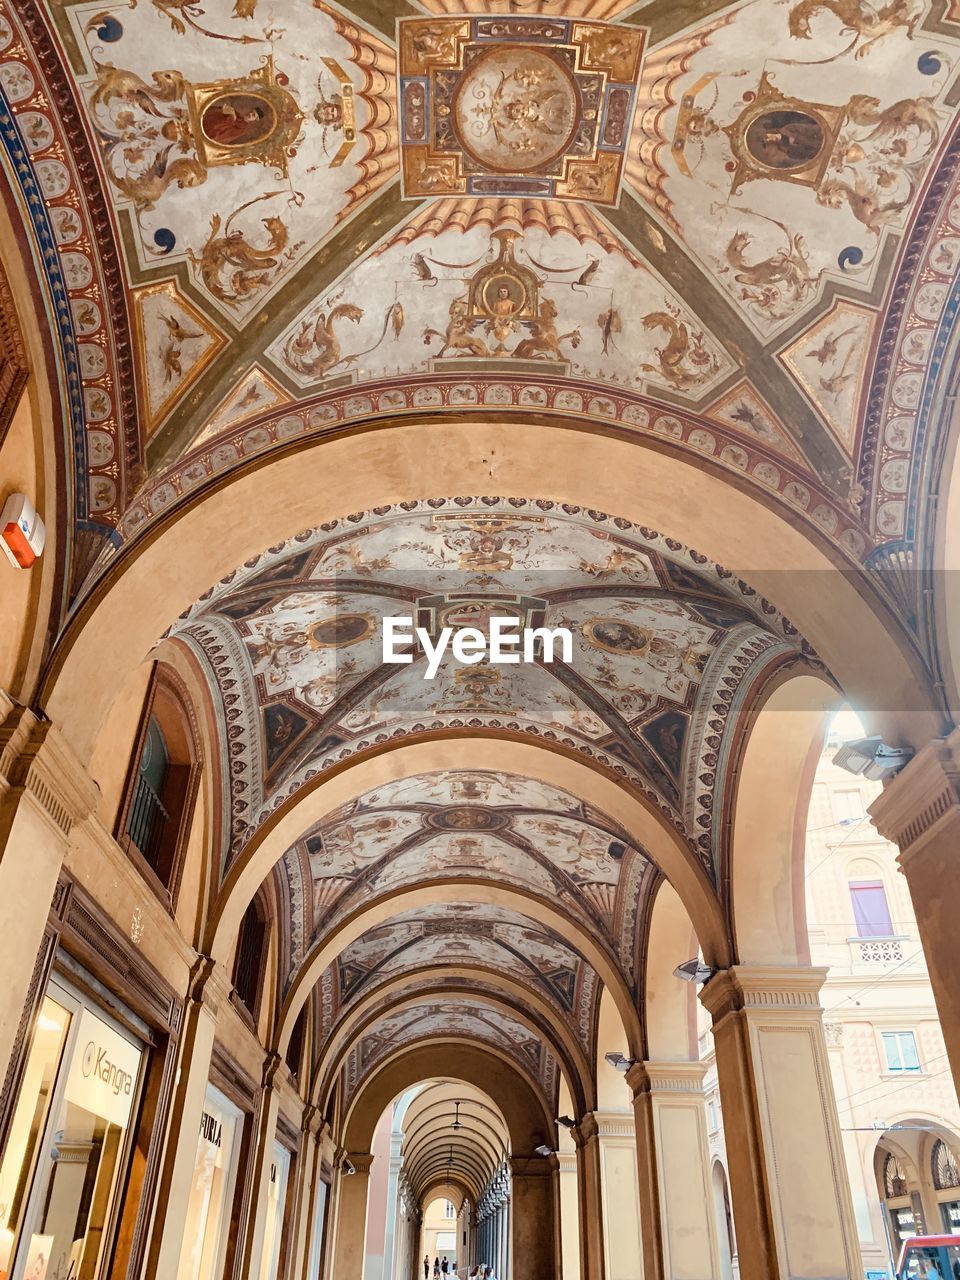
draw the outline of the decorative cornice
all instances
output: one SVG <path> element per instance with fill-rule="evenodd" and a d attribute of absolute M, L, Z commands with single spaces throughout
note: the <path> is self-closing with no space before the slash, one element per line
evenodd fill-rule
<path fill-rule="evenodd" d="M 0 726 L 0 798 L 18 793 L 32 797 L 59 837 L 67 840 L 74 825 L 83 821 L 95 810 L 99 796 L 98 788 L 55 727 L 27 708 L 13 703 Z"/>
<path fill-rule="evenodd" d="M 960 818 L 960 729 L 955 729 L 949 736 L 931 741 L 897 774 L 884 787 L 883 791 L 869 807 L 869 814 L 879 833 L 900 847 L 900 865 L 905 867 L 908 860 L 931 840 L 935 839 L 946 825 Z"/>
<path fill-rule="evenodd" d="M 819 994 L 829 970 L 821 967 L 735 966 L 717 973 L 701 990 L 700 999 L 715 1023 L 730 1013 L 745 1010 L 763 1012 L 821 1014 Z"/>
<path fill-rule="evenodd" d="M 231 989 L 231 984 L 225 969 L 221 966 L 209 955 L 199 954 L 191 971 L 187 997 L 194 1003 L 206 1005 L 215 1018 L 228 1001 Z"/>

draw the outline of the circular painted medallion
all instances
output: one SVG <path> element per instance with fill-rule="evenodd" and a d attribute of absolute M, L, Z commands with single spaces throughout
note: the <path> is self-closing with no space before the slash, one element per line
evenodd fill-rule
<path fill-rule="evenodd" d="M 650 640 L 649 632 L 631 623 L 609 617 L 593 617 L 583 623 L 581 629 L 585 640 L 593 647 L 612 653 L 637 656 L 647 653 Z"/>
<path fill-rule="evenodd" d="M 818 119 L 809 113 L 792 109 L 776 109 L 759 114 L 748 126 L 745 136 L 747 150 L 756 162 L 768 168 L 783 170 L 804 168 L 817 159 L 823 149 L 826 139 L 824 127 Z"/>
<path fill-rule="evenodd" d="M 450 807 L 428 814 L 425 819 L 429 825 L 443 831 L 470 832 L 492 831 L 501 829 L 509 824 L 509 816 L 494 810 L 478 806 L 459 805 Z"/>
<path fill-rule="evenodd" d="M 561 62 L 545 52 L 529 47 L 510 46 L 495 48 L 475 59 L 465 70 L 452 105 L 453 121 L 461 144 L 474 160 L 489 170 L 512 173 L 532 171 L 550 163 L 567 149 L 579 124 L 579 95 L 573 75 Z"/>
<path fill-rule="evenodd" d="M 372 634 L 375 628 L 374 619 L 368 614 L 344 613 L 313 623 L 307 630 L 308 643 L 315 649 L 347 646 L 360 642 Z"/>
<path fill-rule="evenodd" d="M 201 127 L 207 139 L 221 147 L 241 147 L 253 145 L 265 141 L 273 133 L 277 125 L 276 111 L 273 105 L 266 97 L 251 92 L 226 92 L 212 99 L 204 109 L 201 118 Z"/>

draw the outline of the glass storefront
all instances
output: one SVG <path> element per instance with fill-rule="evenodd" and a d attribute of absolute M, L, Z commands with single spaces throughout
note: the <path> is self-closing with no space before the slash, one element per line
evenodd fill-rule
<path fill-rule="evenodd" d="M 948 1234 L 960 1234 L 960 1200 L 941 1201 L 940 1208 L 944 1232 Z"/>
<path fill-rule="evenodd" d="M 316 1191 L 316 1198 L 314 1222 L 311 1241 L 310 1262 L 308 1274 L 309 1280 L 316 1280 L 319 1276 L 323 1253 L 326 1224 L 326 1211 L 328 1188 L 324 1181 L 319 1180 Z"/>
<path fill-rule="evenodd" d="M 273 1150 L 268 1187 L 263 1248 L 261 1257 L 260 1280 L 276 1280 L 278 1273 L 284 1209 L 291 1154 L 277 1142 Z"/>
<path fill-rule="evenodd" d="M 242 1128 L 242 1113 L 211 1084 L 207 1090 L 200 1126 L 197 1156 L 178 1274 L 191 1280 L 219 1280 L 223 1269 L 237 1167 L 239 1144 Z"/>
<path fill-rule="evenodd" d="M 62 1277 L 92 1278 L 106 1276 L 116 1208 L 125 1164 L 130 1123 L 137 1107 L 144 1047 L 60 985 L 52 982 L 39 1011 L 0 1172 L 0 1280 L 58 1280 Z"/>

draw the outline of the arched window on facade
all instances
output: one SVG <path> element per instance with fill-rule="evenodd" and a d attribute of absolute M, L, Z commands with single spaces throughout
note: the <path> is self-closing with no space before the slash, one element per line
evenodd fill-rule
<path fill-rule="evenodd" d="M 117 837 L 161 898 L 172 908 L 175 904 L 200 776 L 201 764 L 197 732 L 186 691 L 173 669 L 158 662 L 152 672 L 118 821 Z"/>
<path fill-rule="evenodd" d="M 241 922 L 232 978 L 235 997 L 255 1021 L 258 1013 L 263 988 L 268 946 L 269 920 L 267 909 L 261 892 L 252 900 L 245 912 Z"/>

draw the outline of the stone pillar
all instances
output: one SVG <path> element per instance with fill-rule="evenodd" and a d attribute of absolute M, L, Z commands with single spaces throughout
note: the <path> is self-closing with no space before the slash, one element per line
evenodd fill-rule
<path fill-rule="evenodd" d="M 246 1218 L 241 1220 L 242 1236 L 240 1274 L 253 1277 L 259 1275 L 269 1198 L 269 1181 L 279 1104 L 277 1077 L 281 1070 L 290 1073 L 279 1053 L 273 1052 L 264 1059 L 261 1084 L 254 1117 L 250 1158 L 247 1175 Z"/>
<path fill-rule="evenodd" d="M 562 1280 L 580 1280 L 580 1255 L 577 1171 L 577 1158 L 575 1152 L 562 1152 L 558 1154 L 558 1171 L 561 1237 L 561 1270 Z"/>
<path fill-rule="evenodd" d="M 956 927 L 960 901 L 960 731 L 956 729 L 946 738 L 933 740 L 903 769 L 889 781 L 868 811 L 879 833 L 900 847 L 898 862 L 908 884 L 956 1091 L 960 1094 L 960 984 L 957 980 Z"/>
<path fill-rule="evenodd" d="M 604 1273 L 608 1280 L 641 1280 L 641 1238 L 638 1191 L 638 1173 L 635 1123 L 632 1115 L 616 1112 L 596 1112 L 580 1120 L 581 1129 L 588 1120 L 595 1131 L 599 1152 L 602 1233 Z"/>
<path fill-rule="evenodd" d="M 307 1267 L 314 1213 L 316 1180 L 318 1175 L 319 1149 L 313 1131 L 318 1119 L 318 1108 L 309 1104 L 304 1107 L 301 1118 L 300 1139 L 295 1166 L 295 1179 L 289 1194 L 294 1195 L 289 1234 L 289 1258 L 287 1273 L 291 1280 L 301 1280 Z"/>
<path fill-rule="evenodd" d="M 94 812 L 99 790 L 53 726 L 22 706 L 16 705 L 0 689 L 0 936 L 3 940 L 4 980 L 0 987 L 0 1079 L 16 1066 L 16 1055 L 33 1009 L 27 1007 L 33 992 L 43 977 L 41 951 L 48 916 L 73 827 Z"/>
<path fill-rule="evenodd" d="M 581 1280 L 605 1280 L 603 1205 L 599 1128 L 593 1115 L 588 1112 L 571 1131 L 576 1147 L 579 1200 L 580 1272 Z"/>
<path fill-rule="evenodd" d="M 720 1280 L 720 1269 L 717 1230 L 713 1205 L 703 1080 L 707 1069 L 698 1062 L 637 1062 L 626 1075 L 634 1094 L 635 1117 L 640 1190 L 644 1280 Z"/>
<path fill-rule="evenodd" d="M 390 1152 L 387 1185 L 386 1218 L 384 1242 L 384 1280 L 392 1280 L 401 1275 L 398 1248 L 398 1229 L 401 1212 L 400 1198 L 401 1194 L 399 1178 L 402 1166 L 401 1148 L 404 1136 L 402 1130 L 392 1130 L 390 1137 Z"/>
<path fill-rule="evenodd" d="M 859 1280 L 861 1269 L 855 1224 L 825 1044 L 819 995 L 826 969 L 737 966 L 714 975 L 701 991 L 701 1001 L 711 1014 L 742 1280 Z"/>
<path fill-rule="evenodd" d="M 365 1256 L 367 1209 L 370 1172 L 374 1158 L 371 1153 L 351 1153 L 345 1157 L 355 1169 L 354 1175 L 345 1175 L 342 1163 L 338 1180 L 337 1221 L 334 1265 L 330 1273 L 334 1280 L 362 1280 Z"/>
<path fill-rule="evenodd" d="M 555 1158 L 521 1157 L 510 1160 L 510 1238 L 507 1246 L 510 1274 L 521 1280 L 556 1280 L 559 1263 L 557 1254 Z M 486 1260 L 496 1266 L 496 1256 Z"/>
<path fill-rule="evenodd" d="M 194 966 L 185 1011 L 176 1086 L 174 1090 L 162 1169 L 158 1182 L 151 1235 L 144 1274 L 150 1275 L 153 1280 L 178 1280 L 180 1258 L 197 1157 L 203 1108 L 208 1082 L 216 1028 L 220 1013 L 228 1000 L 231 984 L 226 971 L 207 956 L 200 956 Z"/>

